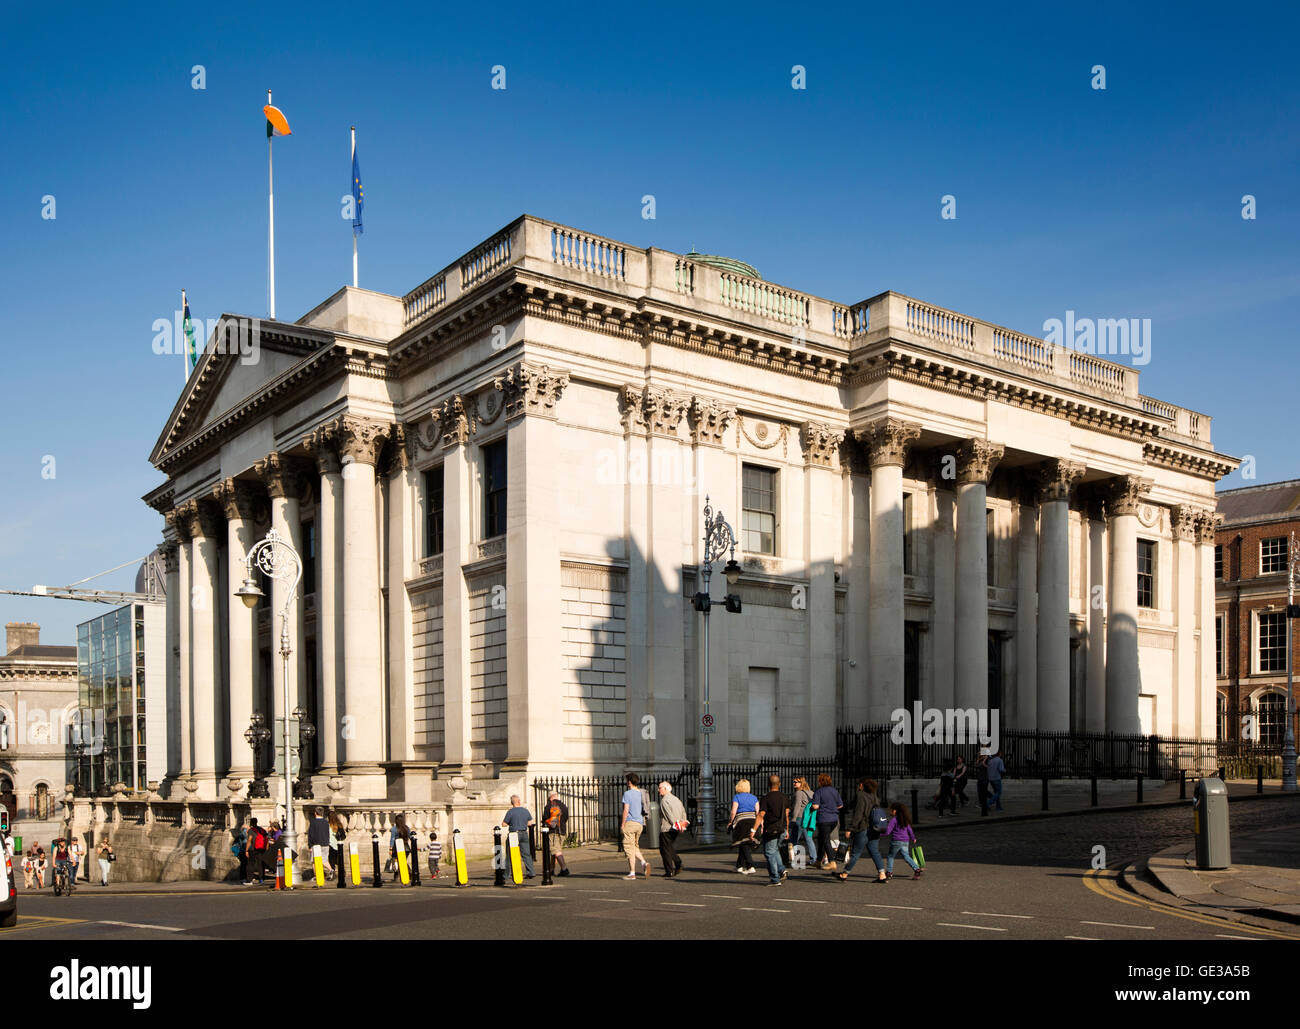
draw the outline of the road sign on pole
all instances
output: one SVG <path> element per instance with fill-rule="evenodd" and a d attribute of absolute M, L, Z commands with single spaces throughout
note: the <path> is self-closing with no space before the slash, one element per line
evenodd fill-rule
<path fill-rule="evenodd" d="M 705 734 L 710 734 L 716 732 L 716 727 L 714 717 L 710 714 L 705 713 L 701 718 L 701 732 Z"/>

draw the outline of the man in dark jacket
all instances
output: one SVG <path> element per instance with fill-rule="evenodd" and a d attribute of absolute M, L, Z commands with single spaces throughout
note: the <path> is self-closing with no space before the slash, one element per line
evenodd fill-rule
<path fill-rule="evenodd" d="M 570 873 L 562 853 L 567 834 L 568 809 L 555 790 L 550 790 L 543 814 L 543 822 L 548 830 L 549 841 L 548 845 L 553 867 L 559 876 L 568 876 Z"/>
<path fill-rule="evenodd" d="M 315 847 L 320 846 L 322 856 L 326 856 L 330 848 L 330 837 L 329 826 L 324 816 L 326 811 L 321 807 L 316 807 L 308 828 L 308 849 L 313 861 L 316 853 Z"/>

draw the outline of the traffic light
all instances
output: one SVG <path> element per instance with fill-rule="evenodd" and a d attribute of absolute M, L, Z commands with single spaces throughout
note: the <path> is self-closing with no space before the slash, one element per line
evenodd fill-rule
<path fill-rule="evenodd" d="M 742 609 L 742 603 L 740 595 L 728 594 L 725 599 L 725 610 L 729 613 L 741 613 Z"/>
<path fill-rule="evenodd" d="M 9 813 L 7 807 L 0 805 L 0 835 L 7 835 L 9 832 Z"/>

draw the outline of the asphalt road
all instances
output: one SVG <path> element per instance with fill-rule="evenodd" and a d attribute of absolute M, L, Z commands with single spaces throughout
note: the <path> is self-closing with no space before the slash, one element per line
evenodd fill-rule
<path fill-rule="evenodd" d="M 1178 808 L 963 826 L 934 832 L 929 821 L 918 828 L 929 866 L 919 882 L 899 860 L 894 881 L 878 885 L 866 855 L 847 884 L 812 870 L 794 873 L 784 886 L 769 888 L 760 856 L 757 875 L 738 876 L 729 853 L 687 853 L 682 877 L 625 880 L 626 866 L 613 857 L 578 858 L 573 875 L 542 888 L 539 877 L 518 888 L 494 888 L 486 861 L 471 869 L 472 887 L 459 889 L 447 877 L 416 888 L 303 889 L 278 894 L 255 887 L 125 895 L 83 886 L 71 899 L 22 892 L 19 925 L 0 937 L 60 940 L 200 938 L 204 939 L 623 939 L 970 939 L 1193 940 L 1300 938 L 1300 927 L 1250 928 L 1153 904 L 1122 890 L 1113 877 L 1119 866 L 1189 838 L 1189 810 Z M 1286 824 L 1300 816 L 1300 799 L 1232 804 L 1233 833 Z M 1093 870 L 1095 847 L 1105 848 L 1105 871 Z M 982 821 L 974 813 L 958 819 Z"/>

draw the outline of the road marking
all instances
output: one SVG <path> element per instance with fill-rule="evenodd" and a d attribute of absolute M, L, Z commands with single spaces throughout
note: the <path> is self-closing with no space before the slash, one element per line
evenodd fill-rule
<path fill-rule="evenodd" d="M 696 908 L 705 908 L 707 905 L 693 903 L 681 902 L 659 902 L 664 906 L 678 906 Z"/>
<path fill-rule="evenodd" d="M 789 909 L 756 908 L 754 907 L 743 907 L 739 910 L 746 911 L 750 911 L 776 913 L 789 913 Z"/>
<path fill-rule="evenodd" d="M 1257 941 L 1255 937 L 1238 936 L 1227 934 L 1216 934 L 1217 938 Z"/>
<path fill-rule="evenodd" d="M 876 904 L 865 904 L 866 907 L 885 909 L 908 910 L 913 910 L 917 911 L 924 910 L 920 907 L 898 905 Z"/>
<path fill-rule="evenodd" d="M 131 928 L 173 932 L 183 931 L 181 927 L 174 927 L 150 924 L 133 923 L 121 921 L 99 920 L 98 924 Z"/>
<path fill-rule="evenodd" d="M 577 892 L 588 893 L 607 893 L 612 891 L 605 890 L 579 889 Z"/>
<path fill-rule="evenodd" d="M 625 899 L 609 898 L 593 898 L 593 902 L 622 903 L 630 903 L 630 901 Z"/>
<path fill-rule="evenodd" d="M 830 902 L 823 900 L 803 900 L 791 899 L 784 902 L 791 903 L 820 904 L 826 904 Z"/>
<path fill-rule="evenodd" d="M 1100 938 L 1094 938 L 1078 936 L 1071 936 L 1073 935 L 1064 937 L 1064 939 L 1077 940 L 1092 940 L 1096 941 Z"/>
<path fill-rule="evenodd" d="M 969 924 L 949 923 L 935 923 L 940 926 L 956 927 L 999 932 L 1007 932 L 1008 930 L 1003 927 L 989 927 Z"/>
<path fill-rule="evenodd" d="M 703 894 L 701 897 L 717 899 L 743 899 L 743 897 L 731 895 L 723 895 Z"/>
<path fill-rule="evenodd" d="M 81 919 L 61 918 L 49 916 L 20 916 L 19 924 L 14 927 L 0 929 L 0 935 L 19 932 L 31 929 L 44 928 L 60 925 L 83 923 L 87 920 Z"/>
<path fill-rule="evenodd" d="M 1030 916 L 1024 915 L 986 912 L 972 911 L 962 911 L 961 914 L 989 917 L 997 917 L 1023 919 L 1031 919 L 1035 916 Z"/>
<path fill-rule="evenodd" d="M 831 913 L 829 917 L 834 917 L 856 919 L 880 921 L 885 921 L 890 920 L 886 917 L 880 916 L 873 916 L 850 914 L 845 914 Z"/>
<path fill-rule="evenodd" d="M 1185 912 L 1172 905 L 1167 905 L 1141 898 L 1127 896 L 1118 885 L 1118 873 L 1105 873 L 1100 870 L 1093 870 L 1082 877 L 1085 887 L 1102 897 L 1146 910 L 1196 922 L 1216 928 L 1236 928 L 1242 931 L 1282 939 L 1300 939 L 1296 934 L 1238 924 L 1229 920 L 1206 914 Z"/>
<path fill-rule="evenodd" d="M 1139 925 L 1093 921 L 1081 920 L 1081 924 L 1086 924 L 1110 927 L 1133 929 L 1153 930 L 1156 927 L 1149 925 Z"/>
<path fill-rule="evenodd" d="M 642 891 L 646 895 L 673 895 L 675 891 Z"/>

